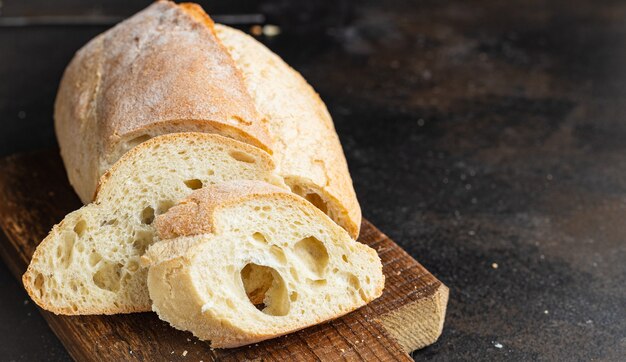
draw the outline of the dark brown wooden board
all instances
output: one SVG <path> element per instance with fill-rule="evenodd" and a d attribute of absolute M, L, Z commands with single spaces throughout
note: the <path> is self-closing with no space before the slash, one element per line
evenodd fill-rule
<path fill-rule="evenodd" d="M 198 340 L 189 333 L 178 331 L 158 319 L 155 313 L 143 313 L 109 316 L 58 316 L 42 310 L 44 317 L 74 359 L 95 361 L 104 360 L 277 360 L 410 360 L 407 353 L 433 343 L 441 335 L 448 298 L 448 288 L 396 244 L 369 222 L 364 220 L 359 240 L 377 250 L 382 260 L 386 283 L 384 293 L 379 299 L 356 311 L 336 320 L 262 343 L 235 349 L 211 349 L 207 343 Z M 62 162 L 56 150 L 51 150 L 10 156 L 0 161 L 0 228 L 5 232 L 0 237 L 0 254 L 14 275 L 19 278 L 25 270 L 36 247 L 55 223 L 59 222 L 67 213 L 80 207 L 81 203 L 68 183 Z"/>

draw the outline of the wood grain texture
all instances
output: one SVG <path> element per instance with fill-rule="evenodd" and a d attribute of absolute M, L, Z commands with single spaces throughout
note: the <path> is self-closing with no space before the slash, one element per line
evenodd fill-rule
<path fill-rule="evenodd" d="M 365 220 L 359 240 L 377 250 L 382 260 L 386 283 L 384 295 L 372 303 L 342 318 L 279 338 L 250 346 L 227 350 L 214 350 L 188 333 L 175 330 L 151 313 L 109 316 L 57 316 L 42 310 L 45 319 L 75 360 L 103 360 L 277 360 L 410 360 L 407 352 L 429 345 L 439 337 L 443 326 L 448 296 L 448 289 L 390 239 Z M 66 213 L 80 207 L 80 202 L 69 185 L 60 159 L 56 151 L 41 151 L 33 153 L 11 156 L 0 161 L 0 226 L 4 232 L 0 242 L 0 254 L 16 277 L 21 278 L 37 245 L 48 232 L 54 223 L 58 223 Z"/>

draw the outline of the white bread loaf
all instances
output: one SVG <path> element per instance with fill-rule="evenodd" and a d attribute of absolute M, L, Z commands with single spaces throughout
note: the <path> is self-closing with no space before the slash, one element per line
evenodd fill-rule
<path fill-rule="evenodd" d="M 317 208 L 291 193 L 263 182 L 239 180 L 209 186 L 195 191 L 186 199 L 155 219 L 159 241 L 152 245 L 141 260 L 149 266 L 148 285 L 154 312 L 178 329 L 188 330 L 201 339 L 211 341 L 212 347 L 236 347 L 285 334 L 338 317 L 362 306 L 381 295 L 384 285 L 381 262 L 375 251 L 367 246 L 352 240 L 347 233 Z"/>
<path fill-rule="evenodd" d="M 140 258 L 154 240 L 153 219 L 198 188 L 218 182 L 237 179 L 258 179 L 284 186 L 282 179 L 274 174 L 274 165 L 269 155 L 256 147 L 221 136 L 202 133 L 179 133 L 160 136 L 140 144 L 122 157 L 102 178 L 95 202 L 67 215 L 39 245 L 23 278 L 24 285 L 33 300 L 41 307 L 57 314 L 107 314 L 150 311 L 151 305 L 146 284 L 147 270 L 140 267 Z"/>
<path fill-rule="evenodd" d="M 55 128 L 70 181 L 84 203 L 92 201 L 98 179 L 122 154 L 137 144 L 159 134 L 190 131 L 216 133 L 252 144 L 273 154 L 279 173 L 292 190 L 312 202 L 356 238 L 360 230 L 361 213 L 343 153 L 330 116 L 323 102 L 301 76 L 265 47 L 249 36 L 225 26 L 216 26 L 198 5 L 159 1 L 92 40 L 77 53 L 64 74 L 55 105 Z"/>

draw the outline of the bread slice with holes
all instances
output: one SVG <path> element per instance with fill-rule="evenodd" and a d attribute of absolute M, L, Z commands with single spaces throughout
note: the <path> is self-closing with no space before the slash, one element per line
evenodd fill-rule
<path fill-rule="evenodd" d="M 159 241 L 150 247 L 142 259 L 143 265 L 149 265 L 148 288 L 155 312 L 174 327 L 190 331 L 200 339 L 211 341 L 212 347 L 226 348 L 249 344 L 285 334 L 341 316 L 362 306 L 380 296 L 384 286 L 381 261 L 374 249 L 352 240 L 346 231 L 337 225 L 325 214 L 301 198 L 272 185 L 257 181 L 238 180 L 209 186 L 195 191 L 181 203 L 156 218 L 155 224 Z"/>
<path fill-rule="evenodd" d="M 84 203 L 91 202 L 99 177 L 124 153 L 141 142 L 161 134 L 180 132 L 204 132 L 221 134 L 262 148 L 273 154 L 278 172 L 293 191 L 312 202 L 348 231 L 353 238 L 358 237 L 361 221 L 361 213 L 341 145 L 328 110 L 318 95 L 302 76 L 258 41 L 240 31 L 221 25 L 215 25 L 201 7 L 195 4 L 177 4 L 166 1 L 156 1 L 144 10 L 95 38 L 78 51 L 64 73 L 55 102 L 55 129 L 70 182 Z"/>
<path fill-rule="evenodd" d="M 200 187 L 222 181 L 240 179 L 261 180 L 285 187 L 281 178 L 275 175 L 273 162 L 267 153 L 253 146 L 221 136 L 202 133 L 177 133 L 157 137 L 139 145 L 122 157 L 102 178 L 96 200 L 92 203 L 67 215 L 39 245 L 23 278 L 23 282 L 32 299 L 41 307 L 57 314 L 107 314 L 150 311 L 151 305 L 146 284 L 147 270 L 140 267 L 140 257 L 154 240 L 153 219 Z"/>

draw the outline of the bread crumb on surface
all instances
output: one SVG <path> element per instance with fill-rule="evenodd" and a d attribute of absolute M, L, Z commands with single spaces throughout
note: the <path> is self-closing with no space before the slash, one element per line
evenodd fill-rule
<path fill-rule="evenodd" d="M 187 355 L 188 353 L 187 349 L 186 351 L 185 349 L 182 354 L 183 357 Z"/>
<path fill-rule="evenodd" d="M 253 25 L 250 29 L 250 33 L 255 36 L 259 36 L 263 34 L 263 31 L 261 26 L 259 25 Z"/>
<path fill-rule="evenodd" d="M 493 343 L 494 347 L 499 349 L 503 348 L 503 345 L 500 343 L 495 341 L 491 342 Z"/>
<path fill-rule="evenodd" d="M 491 267 L 494 269 L 498 269 L 498 264 L 494 262 L 494 263 L 491 264 Z"/>
<path fill-rule="evenodd" d="M 268 37 L 273 37 L 278 35 L 281 33 L 281 29 L 279 26 L 268 24 L 267 24 L 262 27 L 263 36 L 264 35 Z"/>

